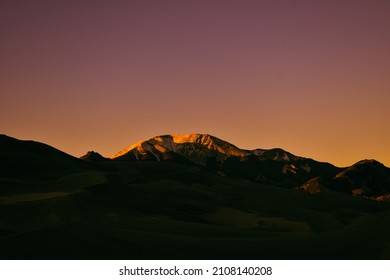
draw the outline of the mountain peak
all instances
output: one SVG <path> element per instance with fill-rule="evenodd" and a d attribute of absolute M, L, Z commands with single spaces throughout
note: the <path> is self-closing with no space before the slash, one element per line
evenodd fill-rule
<path fill-rule="evenodd" d="M 154 140 L 158 142 L 163 142 L 167 140 L 168 139 L 177 144 L 192 143 L 202 144 L 206 144 L 206 145 L 212 141 L 217 138 L 208 134 L 192 133 L 190 134 L 175 134 L 156 136 L 154 137 L 149 140 Z"/>
<path fill-rule="evenodd" d="M 124 149 L 111 157 L 112 159 L 117 158 L 121 159 L 125 158 L 134 157 L 137 159 L 155 159 L 160 160 L 162 155 L 168 153 L 175 153 L 194 162 L 203 164 L 207 157 L 215 157 L 220 158 L 221 156 L 225 158 L 229 156 L 240 156 L 247 155 L 249 151 L 242 150 L 235 146 L 214 136 L 207 134 L 193 133 L 191 134 L 174 134 L 157 136 L 145 141 L 140 141 Z"/>
<path fill-rule="evenodd" d="M 234 145 L 228 142 L 209 134 L 193 133 L 189 134 L 173 134 L 156 136 L 146 141 L 140 141 L 126 148 L 109 158 L 113 159 L 152 160 L 163 160 L 176 158 L 185 159 L 197 164 L 206 166 L 210 160 L 214 161 L 220 165 L 228 158 L 233 157 L 237 157 L 241 158 L 250 156 L 255 157 L 260 160 L 272 160 L 286 162 L 295 161 L 302 158 L 296 156 L 281 149 L 275 149 L 265 150 L 261 149 L 251 150 L 241 149 Z"/>
<path fill-rule="evenodd" d="M 364 165 L 371 165 L 382 166 L 383 164 L 376 160 L 372 159 L 363 159 L 365 160 L 361 160 L 355 163 L 353 166 Z"/>
<path fill-rule="evenodd" d="M 98 153 L 94 151 L 89 151 L 83 156 L 79 158 L 86 161 L 88 161 L 92 162 L 97 161 L 102 161 L 107 160 L 107 159 Z"/>
<path fill-rule="evenodd" d="M 208 134 L 192 133 L 190 134 L 176 134 L 160 136 L 154 137 L 157 139 L 161 139 L 161 137 L 172 137 L 173 141 L 176 143 L 194 143 L 199 142 L 206 141 L 210 140 L 212 136 Z"/>

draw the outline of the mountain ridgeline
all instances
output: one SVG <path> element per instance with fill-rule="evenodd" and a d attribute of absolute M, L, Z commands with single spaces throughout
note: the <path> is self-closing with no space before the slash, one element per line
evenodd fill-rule
<path fill-rule="evenodd" d="M 309 158 L 300 157 L 279 148 L 264 150 L 266 149 L 245 150 L 211 135 L 205 134 L 198 134 L 176 135 L 157 136 L 145 141 L 141 141 L 124 149 L 111 157 L 112 160 L 129 161 L 170 161 L 182 164 L 194 164 L 202 166 L 208 170 L 223 176 L 250 180 L 255 182 L 282 187 L 297 188 L 313 193 L 324 191 L 337 191 L 365 197 L 383 201 L 389 200 L 390 188 L 390 169 L 375 160 L 363 160 L 347 168 L 339 168 L 329 163 L 319 162 Z"/>
<path fill-rule="evenodd" d="M 0 174 L 15 177 L 19 176 L 46 177 L 46 173 L 55 172 L 59 173 L 71 170 L 88 168 L 88 164 L 109 161 L 126 162 L 149 161 L 171 162 L 177 164 L 188 166 L 198 166 L 218 175 L 236 179 L 242 179 L 252 181 L 264 185 L 269 185 L 287 188 L 296 188 L 312 193 L 327 191 L 335 191 L 386 202 L 390 201 L 390 169 L 379 162 L 374 160 L 363 160 L 358 162 L 350 167 L 343 168 L 337 167 L 329 163 L 319 162 L 309 158 L 298 156 L 279 148 L 266 150 L 262 149 L 249 150 L 241 149 L 230 143 L 208 134 L 191 134 L 181 135 L 174 134 L 157 136 L 145 141 L 140 141 L 120 151 L 109 158 L 105 158 L 96 152 L 90 151 L 85 155 L 78 159 L 45 144 L 33 141 L 22 141 L 0 134 Z"/>

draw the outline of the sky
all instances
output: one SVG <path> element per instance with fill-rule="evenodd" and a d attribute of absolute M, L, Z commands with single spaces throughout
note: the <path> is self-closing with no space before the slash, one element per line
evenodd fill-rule
<path fill-rule="evenodd" d="M 390 0 L 257 0 L 206 0 L 107 1 L 1 0 L 0 6 L 0 133 L 21 139 L 30 139 L 46 143 L 78 157 L 90 150 L 109 156 L 140 140 L 163 134 L 209 133 L 245 149 L 280 147 L 294 154 L 332 163 L 339 166 L 348 166 L 362 159 L 376 159 L 390 167 Z"/>

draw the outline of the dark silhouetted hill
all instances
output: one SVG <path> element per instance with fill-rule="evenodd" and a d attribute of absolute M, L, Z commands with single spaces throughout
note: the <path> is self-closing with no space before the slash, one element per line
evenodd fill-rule
<path fill-rule="evenodd" d="M 390 169 L 379 162 L 374 160 L 362 160 L 338 173 L 334 177 L 330 178 L 317 177 L 305 183 L 302 188 L 309 192 L 314 193 L 321 191 L 330 190 L 337 191 L 349 194 L 375 199 L 381 201 L 388 201 L 390 190 Z"/>
<path fill-rule="evenodd" d="M 94 151 L 88 151 L 87 154 L 83 155 L 80 159 L 91 162 L 104 161 L 109 160 L 109 159 L 104 157 L 100 154 Z"/>
<path fill-rule="evenodd" d="M 80 169 L 85 167 L 83 161 L 50 146 L 39 142 L 19 140 L 5 135 L 0 135 L 0 176 L 13 177 L 38 176 L 48 174 L 56 171 L 61 172 L 68 170 Z"/>

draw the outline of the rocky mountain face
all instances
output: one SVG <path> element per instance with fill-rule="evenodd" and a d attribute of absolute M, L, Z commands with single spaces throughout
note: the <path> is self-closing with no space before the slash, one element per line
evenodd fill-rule
<path fill-rule="evenodd" d="M 211 135 L 205 134 L 188 134 L 186 135 L 166 135 L 154 137 L 146 141 L 141 141 L 127 148 L 110 157 L 115 160 L 154 160 L 161 161 L 168 160 L 181 163 L 196 164 L 203 166 L 212 171 L 217 172 L 221 175 L 225 175 L 236 178 L 242 178 L 259 182 L 283 186 L 293 187 L 303 183 L 317 176 L 334 176 L 341 170 L 330 164 L 317 162 L 313 160 L 297 156 L 278 148 L 269 150 L 261 149 L 249 150 L 241 149 L 234 145 Z"/>
<path fill-rule="evenodd" d="M 223 163 L 227 158 L 234 157 L 247 157 L 252 156 L 260 160 L 273 160 L 286 162 L 295 161 L 302 158 L 296 156 L 281 149 L 277 149 L 265 150 L 261 149 L 249 150 L 241 149 L 230 143 L 208 134 L 195 134 L 175 135 L 169 135 L 157 136 L 145 141 L 141 141 L 121 151 L 109 158 L 120 160 L 126 159 L 145 160 L 162 160 L 171 159 L 172 154 L 186 159 L 194 163 L 206 166 L 209 158 L 213 158 L 219 163 Z"/>
<path fill-rule="evenodd" d="M 292 188 L 299 188 L 312 193 L 330 190 L 347 193 L 358 196 L 362 196 L 384 201 L 390 200 L 390 169 L 375 160 L 364 160 L 346 168 L 339 168 L 329 163 L 319 162 L 312 159 L 297 156 L 281 149 L 273 149 L 267 150 L 261 149 L 249 150 L 241 149 L 234 145 L 211 135 L 205 134 L 197 134 L 177 135 L 169 135 L 157 136 L 145 141 L 140 141 L 112 156 L 112 160 L 126 160 L 173 161 L 177 163 L 200 165 L 223 176 L 244 179 L 266 184 Z"/>
<path fill-rule="evenodd" d="M 111 157 L 112 159 L 123 160 L 127 160 L 131 159 L 138 160 L 170 160 L 185 159 L 191 162 L 205 166 L 210 158 L 215 159 L 216 161 L 221 163 L 230 156 L 241 156 L 248 155 L 249 151 L 242 150 L 229 143 L 207 134 L 189 134 L 187 135 L 166 135 L 154 137 L 146 141 L 139 142 L 123 150 Z"/>

